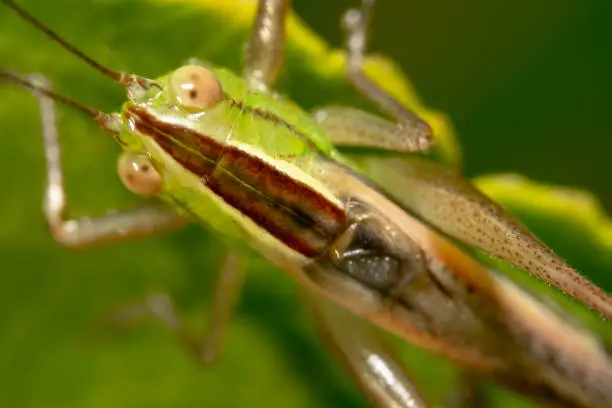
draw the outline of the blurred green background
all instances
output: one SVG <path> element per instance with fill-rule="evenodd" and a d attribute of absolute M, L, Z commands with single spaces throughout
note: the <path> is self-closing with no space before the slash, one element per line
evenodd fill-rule
<path fill-rule="evenodd" d="M 151 324 L 120 332 L 110 330 L 101 323 L 108 312 L 126 300 L 135 300 L 154 290 L 168 290 L 178 298 L 179 306 L 194 327 L 205 320 L 219 245 L 202 229 L 195 226 L 177 234 L 84 251 L 69 251 L 58 247 L 47 234 L 40 209 L 43 175 L 43 158 L 36 104 L 30 94 L 2 85 L 0 93 L 0 174 L 4 178 L 0 203 L 0 405 L 15 407 L 119 407 L 272 406 L 295 407 L 368 406 L 327 350 L 323 348 L 297 298 L 298 290 L 286 276 L 254 261 L 221 360 L 213 367 L 198 367 L 163 329 Z M 612 142 L 612 121 L 605 110 L 609 105 L 612 39 L 608 25 L 612 7 L 607 1 L 435 1 L 379 0 L 374 21 L 372 48 L 399 61 L 425 104 L 448 114 L 457 130 L 464 155 L 464 170 L 470 177 L 493 172 L 518 172 L 537 180 L 582 187 L 594 192 L 612 209 L 612 188 L 607 168 Z M 22 4 L 97 60 L 116 69 L 155 77 L 195 56 L 238 68 L 249 19 L 239 13 L 227 15 L 213 11 L 229 1 L 207 2 L 205 7 L 197 2 L 93 0 L 88 2 L 23 0 Z M 83 102 L 108 110 L 116 109 L 124 98 L 121 90 L 0 7 L 0 65 L 24 72 L 45 72 L 58 89 Z M 521 189 L 498 192 L 504 203 L 566 258 L 609 288 L 612 265 L 609 221 L 595 210 L 584 217 L 583 206 L 571 204 L 559 212 L 551 211 L 545 194 L 537 203 Z M 100 214 L 108 209 L 140 202 L 121 187 L 114 172 L 118 147 L 85 118 L 67 109 L 61 109 L 62 140 L 73 215 Z M 308 108 L 328 101 L 361 103 L 342 80 L 341 71 L 325 72 L 326 64 L 308 54 L 318 43 L 303 33 L 291 39 L 288 64 L 290 74 L 282 79 L 281 87 Z M 340 46 L 339 14 L 356 1 L 295 0 L 295 9 L 306 22 L 334 46 Z M 406 347 L 416 362 L 425 388 L 441 398 L 449 386 L 453 368 Z M 491 394 L 496 406 L 513 406 L 514 400 L 499 390 Z"/>

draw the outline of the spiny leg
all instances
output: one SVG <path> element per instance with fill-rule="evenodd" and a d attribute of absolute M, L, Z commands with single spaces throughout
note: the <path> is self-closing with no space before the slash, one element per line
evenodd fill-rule
<path fill-rule="evenodd" d="M 352 9 L 346 12 L 343 17 L 343 24 L 347 32 L 347 57 L 346 70 L 347 76 L 355 88 L 367 97 L 377 103 L 382 111 L 392 116 L 399 122 L 394 132 L 385 137 L 391 136 L 406 139 L 403 144 L 413 151 L 429 149 L 432 145 L 432 131 L 429 125 L 421 119 L 414 113 L 380 87 L 365 74 L 363 67 L 365 60 L 368 27 L 371 11 L 375 0 L 363 0 L 362 10 Z M 335 112 L 341 116 L 350 117 L 355 115 L 354 110 L 350 110 L 343 112 Z M 349 138 L 349 144 L 355 138 Z M 337 135 L 340 140 L 342 135 Z"/>
<path fill-rule="evenodd" d="M 97 218 L 65 219 L 67 195 L 65 190 L 61 160 L 61 153 L 54 101 L 40 92 L 32 91 L 39 101 L 46 163 L 46 171 L 45 192 L 43 202 L 43 210 L 53 237 L 61 244 L 71 247 L 78 247 L 112 241 L 118 241 L 138 236 L 144 236 L 181 227 L 187 222 L 186 218 L 180 215 L 174 210 L 161 204 L 145 206 L 123 211 L 112 212 Z M 30 77 L 32 81 L 50 89 L 50 83 L 44 77 L 37 75 Z"/>
<path fill-rule="evenodd" d="M 163 293 L 159 293 L 148 296 L 144 301 L 131 304 L 120 308 L 111 316 L 111 322 L 114 326 L 123 327 L 152 319 L 161 324 L 174 334 L 194 355 L 199 362 L 208 364 L 214 362 L 220 353 L 234 307 L 242 289 L 245 267 L 244 259 L 231 251 L 225 250 L 222 256 L 217 276 L 217 280 L 214 290 L 210 318 L 207 329 L 204 335 L 194 335 L 184 323 L 176 310 L 174 303 L 170 295 Z"/>
<path fill-rule="evenodd" d="M 246 48 L 243 75 L 249 89 L 263 91 L 269 91 L 274 85 L 283 63 L 285 43 L 285 23 L 290 7 L 290 0 L 259 0 L 257 12 L 250 38 Z"/>

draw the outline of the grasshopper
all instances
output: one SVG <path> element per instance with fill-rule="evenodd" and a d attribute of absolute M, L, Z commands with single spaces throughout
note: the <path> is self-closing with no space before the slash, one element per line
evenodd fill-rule
<path fill-rule="evenodd" d="M 612 316 L 612 298 L 564 262 L 497 205 L 451 171 L 423 158 L 352 157 L 341 153 L 340 147 L 365 147 L 412 154 L 432 149 L 435 138 L 428 124 L 397 101 L 363 73 L 368 29 L 374 0 L 364 0 L 361 9 L 350 9 L 342 19 L 347 32 L 346 78 L 362 94 L 376 103 L 393 121 L 351 108 L 330 106 L 310 114 L 272 90 L 282 66 L 286 20 L 290 7 L 289 0 L 260 0 L 241 75 L 196 59 L 157 79 L 116 72 L 91 59 L 15 3 L 3 0 L 8 7 L 88 64 L 127 89 L 127 100 L 118 113 L 106 113 L 79 103 L 53 90 L 45 77 L 1 71 L 2 80 L 28 89 L 40 100 L 47 173 L 43 210 L 54 239 L 70 248 L 169 231 L 193 221 L 203 223 L 227 243 L 212 312 L 210 335 L 201 340 L 190 339 L 166 296 L 150 297 L 142 307 L 181 337 L 198 358 L 206 362 L 215 358 L 240 286 L 244 257 L 254 252 L 299 282 L 319 327 L 357 383 L 375 405 L 383 407 L 429 407 L 401 365 L 365 320 L 411 343 L 444 356 L 480 376 L 486 376 L 549 405 L 588 407 L 612 407 L 612 360 L 610 340 L 517 284 L 472 255 L 464 246 L 477 248 L 520 268 L 577 299 L 607 320 Z M 108 214 L 100 218 L 66 218 L 67 195 L 64 186 L 54 104 L 59 101 L 82 111 L 124 148 L 118 160 L 118 176 L 127 189 L 140 196 L 159 198 L 162 203 Z M 404 185 L 402 191 L 386 187 Z"/>

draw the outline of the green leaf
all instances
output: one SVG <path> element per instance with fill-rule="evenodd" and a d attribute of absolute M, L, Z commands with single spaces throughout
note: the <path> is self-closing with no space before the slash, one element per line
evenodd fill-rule
<path fill-rule="evenodd" d="M 299 407 L 366 406 L 366 402 L 319 339 L 298 299 L 297 287 L 286 275 L 254 261 L 220 360 L 211 367 L 200 368 L 165 330 L 153 324 L 143 325 L 127 331 L 113 331 L 102 324 L 106 315 L 127 300 L 138 300 L 152 291 L 172 291 L 193 328 L 205 323 L 220 245 L 209 233 L 195 226 L 173 235 L 83 251 L 72 251 L 59 247 L 48 234 L 41 211 L 44 162 L 36 102 L 27 92 L 4 85 L 0 86 L 0 173 L 3 177 L 0 223 L 0 402 L 3 406 L 26 407 L 133 407 L 252 406 L 265 402 L 266 406 Z M 23 1 L 25 7 L 93 58 L 115 69 L 156 78 L 194 56 L 240 70 L 242 46 L 248 35 L 254 5 L 253 1 L 141 1 L 97 0 L 87 4 L 64 0 L 55 2 Z M 2 7 L 0 14 L 0 62 L 6 67 L 22 72 L 42 72 L 53 81 L 55 89 L 86 104 L 110 111 L 118 108 L 125 97 L 122 90 Z M 94 215 L 140 202 L 123 189 L 115 174 L 115 160 L 119 147 L 90 121 L 74 111 L 60 107 L 60 122 L 65 168 L 73 216 Z M 289 24 L 286 69 L 278 88 L 308 109 L 330 103 L 375 108 L 359 97 L 344 80 L 342 53 L 328 46 L 293 16 Z M 438 157 L 457 166 L 461 161 L 451 124 L 439 113 L 424 107 L 409 83 L 390 60 L 372 58 L 367 68 L 376 80 L 432 123 L 440 144 Z M 422 361 L 435 362 L 422 365 L 424 384 L 436 384 L 445 364 L 423 353 Z M 584 251 L 577 255 L 583 262 L 589 248 L 584 241 Z M 529 210 L 536 220 L 546 220 Z M 604 271 L 610 264 L 598 263 Z M 565 243 L 571 247 L 571 235 Z M 604 259 L 603 249 L 597 259 Z"/>

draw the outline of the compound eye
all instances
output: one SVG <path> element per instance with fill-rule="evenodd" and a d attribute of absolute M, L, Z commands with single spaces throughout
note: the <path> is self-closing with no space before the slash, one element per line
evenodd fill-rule
<path fill-rule="evenodd" d="M 162 188 L 162 181 L 160 175 L 146 156 L 127 152 L 123 152 L 119 157 L 118 162 L 118 175 L 125 187 L 132 192 L 141 196 L 150 196 L 158 194 Z"/>
<path fill-rule="evenodd" d="M 170 79 L 170 88 L 178 104 L 187 110 L 192 111 L 201 111 L 213 107 L 223 99 L 223 90 L 215 74 L 207 68 L 196 65 L 186 65 L 173 72 Z"/>

